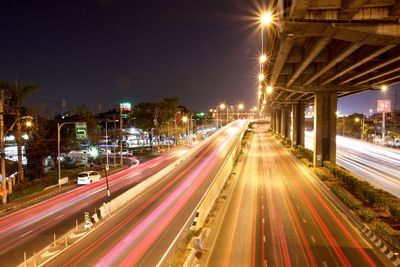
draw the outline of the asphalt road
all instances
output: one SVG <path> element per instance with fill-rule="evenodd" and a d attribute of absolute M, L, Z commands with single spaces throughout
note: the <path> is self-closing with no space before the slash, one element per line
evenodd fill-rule
<path fill-rule="evenodd" d="M 391 193 L 400 198 L 400 150 L 384 147 L 366 142 L 347 137 L 337 136 L 336 142 L 337 148 L 337 164 L 346 168 L 363 180 L 367 181 L 376 187 Z M 305 139 L 305 146 L 313 151 L 313 132 L 306 132 Z"/>
<path fill-rule="evenodd" d="M 75 226 L 77 220 L 82 223 L 84 216 L 84 212 L 88 211 L 92 212 L 108 199 L 106 188 L 105 179 L 95 183 L 77 188 L 44 201 L 32 206 L 7 215 L 0 218 L 0 266 L 15 266 L 24 261 L 24 251 L 28 257 L 32 256 L 34 252 L 40 250 L 52 242 L 54 233 L 59 237 Z M 157 172 L 180 157 L 184 151 L 174 151 L 122 171 L 108 177 L 112 198 L 118 195 Z"/>
<path fill-rule="evenodd" d="M 232 144 L 239 141 L 239 136 L 244 124 L 243 122 L 236 122 L 219 131 L 216 135 L 211 137 L 206 145 L 202 147 L 173 171 L 128 204 L 96 228 L 82 240 L 72 245 L 56 258 L 46 264 L 48 266 L 158 266 L 173 242 L 180 236 L 181 230 L 189 226 L 197 207 L 205 192 L 209 187 L 224 161 L 227 154 L 232 148 Z"/>
<path fill-rule="evenodd" d="M 379 254 L 362 236 L 360 232 L 339 209 L 335 199 L 320 181 L 312 175 L 310 171 L 302 165 L 270 135 L 257 129 L 253 136 L 251 145 L 238 178 L 237 184 L 230 202 L 214 246 L 209 256 L 208 266 L 383 266 L 391 264 Z"/>

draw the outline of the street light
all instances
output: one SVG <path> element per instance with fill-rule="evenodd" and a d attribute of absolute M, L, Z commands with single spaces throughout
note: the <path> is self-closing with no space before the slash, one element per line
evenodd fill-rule
<path fill-rule="evenodd" d="M 264 54 L 261 55 L 259 61 L 260 59 L 260 64 L 262 64 L 266 62 L 267 60 L 267 56 Z"/>
<path fill-rule="evenodd" d="M 120 120 L 108 120 L 110 121 L 106 121 L 106 133 L 105 131 L 106 137 L 106 166 L 105 168 L 106 180 L 107 192 L 109 198 L 110 196 L 110 190 L 108 180 L 109 161 L 108 152 L 108 122 L 117 122 Z"/>
<path fill-rule="evenodd" d="M 223 102 L 222 104 L 219 105 L 221 106 L 219 106 L 221 110 L 224 110 L 226 107 L 226 124 L 228 124 L 228 118 L 229 108 L 227 107 L 226 106 Z"/>
<path fill-rule="evenodd" d="M 269 94 L 271 94 L 273 92 L 273 88 L 270 86 L 269 85 L 266 89 L 266 93 Z"/>
<path fill-rule="evenodd" d="M 260 18 L 260 21 L 262 26 L 266 25 L 270 25 L 273 21 L 273 16 L 271 12 L 267 11 L 268 12 L 263 13 Z"/>
<path fill-rule="evenodd" d="M 381 88 L 382 91 L 386 91 L 388 89 L 387 85 L 382 85 Z"/>
<path fill-rule="evenodd" d="M 361 130 L 361 140 L 365 139 L 364 138 L 364 123 L 365 125 L 364 119 L 364 115 L 362 115 Z M 357 123 L 360 122 L 360 118 L 356 117 L 355 120 Z"/>
<path fill-rule="evenodd" d="M 262 73 L 260 73 L 258 77 L 258 78 L 260 82 L 264 80 L 265 79 L 265 75 Z"/>
<path fill-rule="evenodd" d="M 238 119 L 240 119 L 240 111 L 243 110 L 244 106 L 241 102 L 238 106 Z"/>

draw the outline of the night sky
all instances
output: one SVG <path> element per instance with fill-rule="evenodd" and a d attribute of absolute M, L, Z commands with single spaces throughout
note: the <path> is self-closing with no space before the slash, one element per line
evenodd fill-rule
<path fill-rule="evenodd" d="M 181 103 L 193 110 L 206 110 L 223 101 L 233 105 L 243 101 L 248 108 L 256 103 L 257 80 L 257 57 L 259 46 L 256 30 L 249 18 L 255 10 L 256 5 L 253 1 L 231 0 L 137 0 L 63 0 L 10 0 L 1 2 L 0 30 L 2 39 L 0 45 L 0 80 L 27 82 L 33 80 L 40 88 L 28 101 L 29 105 L 50 112 L 61 112 L 62 100 L 67 104 L 65 110 L 80 104 L 86 104 L 94 111 L 105 111 L 121 101 L 129 100 L 133 103 L 149 101 L 158 101 L 164 97 L 179 97 Z M 368 92 L 339 102 L 338 109 L 344 114 L 360 111 L 366 114 L 370 108 L 376 109 L 377 92 Z"/>

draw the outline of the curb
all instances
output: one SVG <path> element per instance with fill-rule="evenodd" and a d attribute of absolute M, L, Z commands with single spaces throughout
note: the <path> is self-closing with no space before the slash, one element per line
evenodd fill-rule
<path fill-rule="evenodd" d="M 387 259 L 391 260 L 394 266 L 399 266 L 400 264 L 400 258 L 384 244 L 380 238 L 376 236 L 370 228 L 369 226 L 368 226 L 364 223 L 362 226 L 361 230 L 368 238 L 384 255 Z"/>

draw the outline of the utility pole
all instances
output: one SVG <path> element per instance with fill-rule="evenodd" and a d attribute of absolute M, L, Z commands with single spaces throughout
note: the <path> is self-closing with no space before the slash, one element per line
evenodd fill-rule
<path fill-rule="evenodd" d="M 20 183 L 24 181 L 24 173 L 22 161 L 22 144 L 21 139 L 22 131 L 20 113 L 20 108 L 21 107 L 17 106 L 17 125 L 16 138 L 17 146 L 18 166 L 18 179 Z"/>
<path fill-rule="evenodd" d="M 120 105 L 120 164 L 123 165 L 123 139 L 122 141 L 123 137 L 123 134 L 122 129 L 123 131 L 123 126 L 122 109 Z"/>
<path fill-rule="evenodd" d="M 2 203 L 5 204 L 7 203 L 7 199 L 6 178 L 6 169 L 5 165 L 6 163 L 5 158 L 5 154 L 4 133 L 4 115 L 3 117 L 4 109 L 4 92 L 2 89 L 1 93 L 0 108 L 0 142 L 1 170 L 2 180 L 1 185 L 3 194 L 2 199 Z"/>

